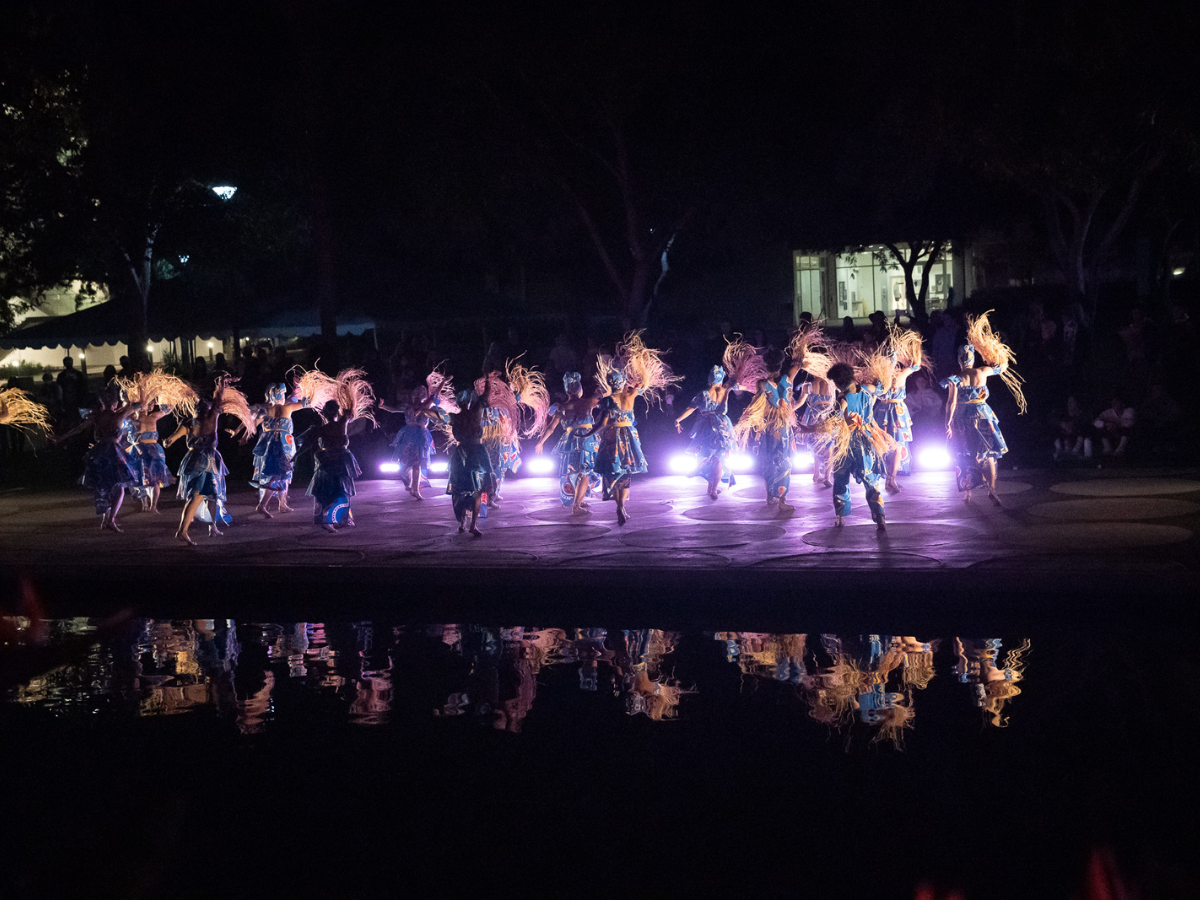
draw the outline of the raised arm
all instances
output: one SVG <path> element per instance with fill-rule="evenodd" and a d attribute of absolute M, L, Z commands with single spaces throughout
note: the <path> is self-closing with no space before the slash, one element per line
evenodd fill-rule
<path fill-rule="evenodd" d="M 164 442 L 164 447 L 169 447 L 176 441 L 187 434 L 188 428 L 181 423 L 177 428 Z"/>
<path fill-rule="evenodd" d="M 689 406 L 675 421 L 677 433 L 682 433 L 681 423 L 694 413 L 695 410 L 695 406 Z"/>
<path fill-rule="evenodd" d="M 535 449 L 536 453 L 540 454 L 546 441 L 554 432 L 560 423 L 561 415 L 556 408 L 556 410 L 546 425 L 542 435 L 535 445 Z"/>
<path fill-rule="evenodd" d="M 946 405 L 946 434 L 947 438 L 952 437 L 952 424 L 957 403 L 957 385 L 951 383 L 948 388 L 949 394 Z"/>

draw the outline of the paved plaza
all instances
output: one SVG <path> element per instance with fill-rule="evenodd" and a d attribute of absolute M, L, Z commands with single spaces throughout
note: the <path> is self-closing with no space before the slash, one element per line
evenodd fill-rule
<path fill-rule="evenodd" d="M 330 535 L 313 526 L 309 499 L 293 489 L 294 512 L 267 520 L 252 513 L 254 496 L 248 489 L 229 498 L 235 523 L 218 538 L 197 522 L 192 531 L 200 546 L 191 549 L 173 539 L 180 503 L 172 498 L 159 516 L 142 513 L 131 499 L 121 517 L 124 535 L 100 531 L 87 492 L 14 490 L 0 495 L 0 559 L 6 567 L 45 576 L 130 579 L 131 567 L 148 564 L 180 574 L 238 569 L 248 577 L 273 578 L 286 568 L 289 578 L 389 581 L 447 579 L 461 584 L 483 572 L 502 580 L 528 579 L 531 570 L 577 580 L 585 572 L 613 579 L 664 578 L 760 581 L 773 573 L 917 575 L 951 574 L 989 584 L 1107 582 L 1111 579 L 1188 588 L 1196 582 L 1200 520 L 1200 473 L 1190 470 L 1034 470 L 1005 472 L 999 486 L 1002 508 L 980 495 L 968 505 L 955 493 L 950 472 L 921 473 L 902 480 L 903 494 L 887 499 L 888 529 L 880 534 L 869 518 L 860 487 L 852 484 L 855 507 L 844 528 L 834 528 L 830 493 L 802 475 L 793 479 L 794 514 L 784 515 L 764 504 L 762 480 L 749 474 L 714 502 L 705 495 L 703 481 L 676 476 L 635 478 L 628 525 L 617 527 L 612 503 L 593 502 L 591 515 L 574 516 L 560 506 L 554 478 L 514 478 L 504 486 L 504 502 L 482 522 L 483 538 L 457 533 L 442 479 L 436 478 L 424 501 L 412 500 L 398 480 L 361 481 L 354 505 L 357 527 Z"/>

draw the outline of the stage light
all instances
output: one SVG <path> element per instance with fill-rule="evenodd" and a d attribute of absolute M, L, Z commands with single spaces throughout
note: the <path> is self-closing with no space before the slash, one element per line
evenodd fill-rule
<path fill-rule="evenodd" d="M 917 452 L 916 457 L 919 468 L 925 470 L 945 470 L 951 468 L 953 464 L 953 459 L 951 455 L 944 447 L 933 446 L 924 448 Z"/>
<path fill-rule="evenodd" d="M 536 476 L 546 476 L 552 474 L 556 468 L 556 461 L 551 458 L 543 456 L 535 456 L 527 459 L 527 466 L 530 474 Z"/>
<path fill-rule="evenodd" d="M 442 460 L 435 460 L 429 464 L 429 471 L 433 473 L 440 474 L 447 473 L 449 466 L 448 461 Z"/>
<path fill-rule="evenodd" d="M 678 454 L 670 458 L 668 466 L 670 470 L 673 474 L 684 475 L 690 475 L 694 473 L 697 467 L 697 458 L 689 454 Z"/>
<path fill-rule="evenodd" d="M 379 465 L 379 472 L 387 474 L 395 474 L 400 472 L 400 465 L 396 462 L 384 462 Z"/>
<path fill-rule="evenodd" d="M 799 470 L 808 469 L 813 467 L 815 460 L 811 451 L 802 451 L 795 454 L 792 459 L 792 468 Z"/>
<path fill-rule="evenodd" d="M 746 453 L 734 452 L 727 457 L 727 463 L 728 467 L 732 472 L 739 473 L 749 472 L 753 470 L 754 466 L 754 458 L 750 455 Z"/>

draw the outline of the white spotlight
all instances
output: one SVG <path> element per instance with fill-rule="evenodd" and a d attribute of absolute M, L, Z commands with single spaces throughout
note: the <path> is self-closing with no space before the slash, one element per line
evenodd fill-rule
<path fill-rule="evenodd" d="M 226 201 L 232 198 L 239 188 L 227 185 L 219 185 L 212 188 L 213 193 L 217 195 L 221 199 Z"/>
<path fill-rule="evenodd" d="M 925 470 L 945 470 L 951 468 L 953 464 L 953 457 L 946 448 L 935 446 L 924 448 L 917 452 L 916 459 L 919 468 Z"/>
<path fill-rule="evenodd" d="M 669 460 L 668 467 L 672 473 L 680 475 L 691 475 L 697 469 L 697 461 L 695 457 L 689 454 L 677 454 Z"/>
<path fill-rule="evenodd" d="M 814 457 L 811 451 L 800 451 L 793 456 L 792 461 L 792 469 L 801 470 L 812 468 L 814 464 Z"/>
<path fill-rule="evenodd" d="M 395 474 L 400 472 L 400 465 L 396 462 L 384 462 L 379 465 L 379 472 L 387 474 Z"/>
<path fill-rule="evenodd" d="M 736 473 L 740 473 L 752 471 L 754 467 L 754 458 L 750 455 L 746 453 L 734 452 L 727 457 L 727 463 L 730 470 Z"/>
<path fill-rule="evenodd" d="M 526 463 L 530 474 L 537 476 L 546 476 L 552 474 L 556 467 L 556 463 L 554 459 L 544 456 L 535 456 L 528 459 Z"/>
<path fill-rule="evenodd" d="M 448 461 L 442 460 L 434 460 L 429 465 L 429 471 L 433 473 L 442 474 L 447 472 L 449 467 Z"/>

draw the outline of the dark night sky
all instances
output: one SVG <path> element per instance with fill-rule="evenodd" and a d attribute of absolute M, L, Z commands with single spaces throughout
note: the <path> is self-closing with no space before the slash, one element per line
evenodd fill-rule
<path fill-rule="evenodd" d="M 309 291 L 324 246 L 341 304 L 405 315 L 430 300 L 512 303 L 524 284 L 527 307 L 610 305 L 616 296 L 571 198 L 581 198 L 616 254 L 623 252 L 626 205 L 599 157 L 612 162 L 616 131 L 627 149 L 634 204 L 643 229 L 679 229 L 668 296 L 680 308 L 787 300 L 790 249 L 937 234 L 960 235 L 1038 215 L 1037 204 L 1000 178 L 986 157 L 999 123 L 1025 147 L 1061 139 L 1063 109 L 1087 112 L 1087 128 L 1110 113 L 1115 127 L 1147 109 L 1167 108 L 1190 129 L 1195 121 L 1190 82 L 1197 15 L 1176 4 L 1026 3 L 1008 0 L 824 4 L 635 3 L 383 4 L 281 0 L 251 3 L 13 3 L 5 15 L 8 74 L 67 70 L 81 77 L 90 150 L 125 172 L 174 171 L 243 186 L 244 196 L 286 197 L 309 227 L 307 249 L 258 278 L 282 294 Z M 181 227 L 163 231 L 166 246 L 193 238 Z"/>

